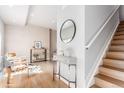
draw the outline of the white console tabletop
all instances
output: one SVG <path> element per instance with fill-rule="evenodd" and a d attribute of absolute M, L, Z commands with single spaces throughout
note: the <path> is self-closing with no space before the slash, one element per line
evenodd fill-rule
<path fill-rule="evenodd" d="M 76 58 L 75 57 L 67 56 L 59 55 L 55 55 L 53 58 L 53 60 L 55 60 L 62 63 L 69 65 L 72 64 L 76 64 Z"/>

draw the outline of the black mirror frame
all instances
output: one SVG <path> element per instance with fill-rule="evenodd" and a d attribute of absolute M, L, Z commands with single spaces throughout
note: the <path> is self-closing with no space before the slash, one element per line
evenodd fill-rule
<path fill-rule="evenodd" d="M 74 27 L 74 33 L 72 39 L 68 42 L 66 43 L 70 43 L 74 38 L 76 33 L 76 26 L 75 22 L 71 19 L 68 19 L 64 21 L 61 26 L 60 31 L 60 35 L 61 41 L 65 43 L 62 38 L 61 35 L 62 29 L 65 23 L 69 21 L 71 21 L 73 23 Z"/>

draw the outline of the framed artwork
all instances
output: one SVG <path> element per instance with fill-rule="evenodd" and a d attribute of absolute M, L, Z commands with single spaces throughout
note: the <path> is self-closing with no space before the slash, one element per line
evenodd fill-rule
<path fill-rule="evenodd" d="M 42 48 L 42 44 L 41 41 L 34 41 L 34 48 Z"/>

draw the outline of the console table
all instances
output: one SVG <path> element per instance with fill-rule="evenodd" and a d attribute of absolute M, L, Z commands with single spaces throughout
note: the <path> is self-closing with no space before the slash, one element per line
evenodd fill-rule
<path fill-rule="evenodd" d="M 37 62 L 46 61 L 46 53 L 47 55 L 46 50 L 45 48 L 32 48 L 34 49 L 30 49 L 30 62 L 32 63 L 33 62 Z"/>
<path fill-rule="evenodd" d="M 75 89 L 77 86 L 77 71 L 76 58 L 72 57 L 64 56 L 54 56 L 53 61 L 54 62 L 53 69 L 53 79 L 54 81 L 54 76 L 57 75 L 59 76 L 59 80 L 61 76 L 63 78 L 67 81 L 68 81 L 68 87 L 70 87 L 70 83 L 74 83 L 75 85 Z M 74 66 L 75 68 L 75 73 L 74 71 L 75 75 L 74 77 L 75 79 L 76 80 L 72 81 L 65 77 L 61 75 L 61 63 L 67 65 L 68 66 L 69 74 L 71 72 L 70 69 L 71 66 Z M 55 73 L 55 63 L 57 63 L 57 61 L 59 66 L 58 73 Z"/>

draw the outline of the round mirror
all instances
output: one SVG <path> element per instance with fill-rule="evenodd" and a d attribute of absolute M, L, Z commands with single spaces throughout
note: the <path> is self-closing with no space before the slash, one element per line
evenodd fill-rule
<path fill-rule="evenodd" d="M 76 26 L 73 20 L 69 19 L 65 21 L 64 22 L 61 27 L 60 32 L 60 36 L 61 40 L 65 43 L 68 43 L 73 40 L 74 37 L 76 32 Z"/>

